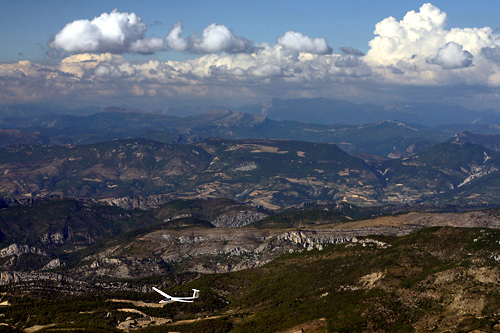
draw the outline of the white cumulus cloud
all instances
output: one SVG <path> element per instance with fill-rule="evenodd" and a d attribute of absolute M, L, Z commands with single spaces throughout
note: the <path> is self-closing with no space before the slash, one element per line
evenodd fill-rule
<path fill-rule="evenodd" d="M 177 51 L 186 51 L 188 47 L 188 45 L 187 41 L 183 39 L 182 35 L 183 31 L 181 22 L 179 22 L 174 25 L 172 29 L 166 38 L 169 47 Z"/>
<path fill-rule="evenodd" d="M 283 47 L 287 49 L 299 52 L 305 52 L 315 54 L 332 54 L 332 49 L 328 45 L 325 39 L 321 38 L 312 38 L 303 34 L 299 32 L 293 31 L 287 31 L 285 34 L 277 39 L 277 43 Z"/>
<path fill-rule="evenodd" d="M 110 13 L 104 13 L 90 21 L 85 19 L 74 21 L 68 24 L 60 31 L 55 36 L 48 46 L 54 49 L 61 49 L 69 53 L 104 53 L 108 52 L 116 54 L 121 54 L 127 52 L 146 53 L 153 53 L 164 49 L 164 41 L 160 38 L 155 37 L 149 38 L 145 37 L 147 27 L 135 13 L 122 13 L 114 10 Z"/>
<path fill-rule="evenodd" d="M 410 11 L 399 21 L 393 17 L 389 17 L 376 24 L 374 32 L 375 36 L 369 43 L 370 49 L 362 59 L 377 73 L 382 81 L 412 85 L 456 85 L 460 84 L 486 86 L 496 85 L 498 81 L 498 50 L 500 46 L 500 35 L 495 33 L 490 27 L 476 28 L 447 28 L 447 14 L 430 3 L 426 3 L 420 7 L 419 11 Z"/>
<path fill-rule="evenodd" d="M 410 62 L 414 62 L 418 59 L 434 56 L 439 48 L 443 47 L 446 43 L 446 32 L 444 29 L 447 19 L 447 15 L 431 4 L 427 3 L 422 6 L 419 12 L 411 11 L 407 13 L 401 21 L 397 21 L 394 17 L 387 18 L 376 24 L 374 34 L 377 36 L 369 42 L 370 49 L 364 59 L 374 64 L 388 65 L 395 65 L 401 60 Z"/>
<path fill-rule="evenodd" d="M 182 36 L 183 31 L 181 22 L 175 24 L 166 39 L 169 47 L 177 51 L 183 51 L 197 54 L 206 53 L 216 53 L 220 52 L 233 53 L 249 53 L 254 52 L 256 48 L 252 42 L 244 37 L 236 36 L 229 28 L 224 25 L 220 25 L 213 23 L 206 27 L 203 31 L 201 37 L 194 33 L 185 40 Z"/>

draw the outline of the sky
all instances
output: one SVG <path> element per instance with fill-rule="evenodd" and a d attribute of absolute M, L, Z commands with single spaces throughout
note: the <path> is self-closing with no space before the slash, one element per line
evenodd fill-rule
<path fill-rule="evenodd" d="M 0 105 L 21 104 L 39 104 L 66 107 L 125 105 L 145 110 L 187 105 L 221 105 L 234 106 L 266 102 L 273 98 L 309 98 L 320 97 L 340 99 L 358 103 L 454 102 L 476 110 L 491 108 L 500 110 L 500 8 L 490 0 L 436 0 L 432 2 L 383 0 L 264 1 L 260 0 L 220 1 L 216 0 L 194 1 L 147 0 L 93 1 L 80 2 L 63 0 L 0 0 Z"/>

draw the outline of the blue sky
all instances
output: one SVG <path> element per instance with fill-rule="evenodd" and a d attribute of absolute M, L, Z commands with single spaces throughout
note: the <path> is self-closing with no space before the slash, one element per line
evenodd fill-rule
<path fill-rule="evenodd" d="M 455 102 L 478 109 L 498 105 L 500 79 L 496 73 L 500 63 L 499 8 L 490 1 L 433 1 L 429 4 L 419 1 L 358 0 L 348 1 L 164 1 L 90 1 L 84 2 L 53 0 L 11 1 L 1 0 L 0 17 L 0 73 L 0 104 L 19 103 L 43 103 L 75 106 L 125 104 L 146 109 L 187 102 L 241 104 L 264 101 L 271 98 L 322 97 L 345 99 L 355 102 L 432 101 Z M 104 30 L 116 28 L 124 20 L 139 20 L 127 28 L 119 26 L 122 40 Z M 99 17 L 102 25 L 96 24 Z"/>
<path fill-rule="evenodd" d="M 23 60 L 40 61 L 44 59 L 50 37 L 62 29 L 66 24 L 79 19 L 91 19 L 105 12 L 110 12 L 115 8 L 123 12 L 134 12 L 143 19 L 144 23 L 152 25 L 149 29 L 149 33 L 163 36 L 167 34 L 172 25 L 182 20 L 186 31 L 201 31 L 211 23 L 223 24 L 231 28 L 234 32 L 258 43 L 273 43 L 277 37 L 289 30 L 299 31 L 307 35 L 322 37 L 336 47 L 352 46 L 366 52 L 376 23 L 389 16 L 400 19 L 410 10 L 419 8 L 424 2 L 419 1 L 371 0 L 336 1 L 285 1 L 281 0 L 269 1 L 264 0 L 246 1 L 198 1 L 186 0 L 182 2 L 157 0 L 149 1 L 126 0 L 120 1 L 88 1 L 44 0 L 41 4 L 40 0 L 1 0 L 0 23 L 0 38 L 9 46 L 0 48 L 0 62 L 7 62 Z M 500 9 L 495 8 L 491 0 L 477 0 L 473 3 L 464 0 L 452 1 L 432 1 L 432 3 L 448 14 L 450 27 L 479 27 L 488 26 L 495 29 L 500 27 Z M 154 57 L 166 60 L 174 58 L 179 59 L 187 56 L 168 51 Z"/>

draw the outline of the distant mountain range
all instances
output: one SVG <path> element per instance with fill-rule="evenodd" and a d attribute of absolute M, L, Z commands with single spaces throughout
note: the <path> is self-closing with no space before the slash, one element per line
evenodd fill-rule
<path fill-rule="evenodd" d="M 500 122 L 500 112 L 493 110 L 473 111 L 458 105 L 449 103 L 397 103 L 385 105 L 375 104 L 357 104 L 340 100 L 320 98 L 312 99 L 273 99 L 268 103 L 240 108 L 244 112 L 264 114 L 271 119 L 278 120 L 289 120 L 320 124 L 363 124 L 385 120 L 391 120 L 430 126 L 450 124 L 495 123 Z"/>
<path fill-rule="evenodd" d="M 349 154 L 365 154 L 394 158 L 405 157 L 423 150 L 436 143 L 445 141 L 459 132 L 468 131 L 476 133 L 500 135 L 500 127 L 494 123 L 485 124 L 481 123 L 432 126 L 424 126 L 390 120 L 385 120 L 362 125 L 322 125 L 291 121 L 278 121 L 270 119 L 261 114 L 251 114 L 220 109 L 206 112 L 195 116 L 177 117 L 154 113 L 142 112 L 125 108 L 112 107 L 89 115 L 82 116 L 62 114 L 48 114 L 31 117 L 0 118 L 0 147 L 15 144 L 87 144 L 119 139 L 144 138 L 166 143 L 192 143 L 211 137 L 231 139 L 260 138 L 296 140 L 322 143 L 334 143 Z"/>
<path fill-rule="evenodd" d="M 100 111 L 101 108 L 94 106 L 77 108 L 71 109 L 60 107 L 52 107 L 33 104 L 15 104 L 11 105 L 0 105 L 0 118 L 18 118 L 35 117 L 48 114 L 63 114 L 82 115 L 86 115 L 95 113 Z"/>
<path fill-rule="evenodd" d="M 279 99 L 275 98 L 267 102 L 260 104 L 249 105 L 238 107 L 216 106 L 194 106 L 160 108 L 154 112 L 174 117 L 193 117 L 212 110 L 231 109 L 235 111 L 252 114 L 260 114 L 270 119 L 281 121 L 297 121 L 312 124 L 319 124 L 332 125 L 345 124 L 358 125 L 387 120 L 430 126 L 455 124 L 490 123 L 500 123 L 500 111 L 491 109 L 478 111 L 474 111 L 453 103 L 430 102 L 422 103 L 415 102 L 382 104 L 368 103 L 357 104 L 342 100 L 319 98 Z M 36 117 L 49 114 L 58 115 L 62 114 L 84 116 L 99 112 L 102 108 L 96 107 L 86 107 L 71 109 L 58 108 L 35 105 L 5 105 L 0 107 L 0 118 L 19 118 Z M 127 107 L 119 107 L 119 109 L 127 109 Z"/>

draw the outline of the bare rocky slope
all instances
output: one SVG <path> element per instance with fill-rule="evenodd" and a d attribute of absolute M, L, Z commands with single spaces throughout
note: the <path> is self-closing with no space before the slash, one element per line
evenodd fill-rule
<path fill-rule="evenodd" d="M 192 224 L 192 218 L 181 214 L 171 219 L 183 228 L 162 228 L 148 232 L 133 233 L 126 237 L 121 236 L 102 242 L 88 248 L 87 253 L 76 262 L 65 255 L 59 256 L 50 251 L 21 244 L 13 244 L 1 250 L 3 272 L 0 283 L 6 284 L 19 281 L 19 275 L 27 279 L 32 273 L 34 280 L 43 277 L 59 279 L 63 277 L 75 280 L 88 281 L 96 279 L 134 278 L 181 272 L 216 273 L 229 272 L 261 266 L 286 253 L 324 249 L 327 244 L 356 243 L 362 237 L 366 243 L 371 241 L 365 239 L 371 235 L 400 236 L 407 235 L 425 227 L 441 226 L 472 228 L 500 228 L 500 210 L 486 210 L 460 213 L 436 213 L 416 212 L 392 216 L 384 216 L 357 221 L 298 228 L 257 228 L 249 226 L 245 227 L 222 228 L 186 227 Z M 15 267 L 27 267 L 22 262 L 28 260 L 27 264 L 35 259 L 41 263 L 27 270 L 17 271 Z M 48 272 L 59 271 L 60 276 Z M 373 241 L 378 247 L 383 244 Z"/>

